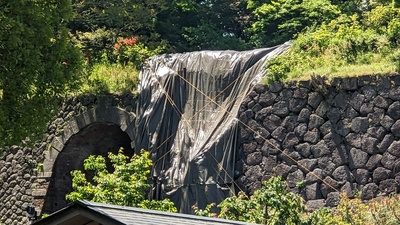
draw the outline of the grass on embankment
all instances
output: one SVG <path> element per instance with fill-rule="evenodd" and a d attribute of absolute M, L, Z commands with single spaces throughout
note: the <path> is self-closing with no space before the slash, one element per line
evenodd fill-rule
<path fill-rule="evenodd" d="M 138 71 L 135 66 L 131 65 L 123 65 L 116 63 L 97 63 L 90 67 L 88 66 L 84 72 L 88 80 L 84 81 L 80 89 L 77 94 L 88 94 L 111 93 L 135 93 L 137 89 L 138 79 Z"/>

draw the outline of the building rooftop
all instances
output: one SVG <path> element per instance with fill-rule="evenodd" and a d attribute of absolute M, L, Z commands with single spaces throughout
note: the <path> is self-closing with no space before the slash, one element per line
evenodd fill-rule
<path fill-rule="evenodd" d="M 186 214 L 165 212 L 138 208 L 134 207 L 121 206 L 85 201 L 77 201 L 43 219 L 34 222 L 33 225 L 156 225 L 187 225 L 191 224 L 202 225 L 224 225 L 228 224 L 237 225 L 249 225 L 249 223 L 228 220 L 216 218 L 198 216 Z"/>

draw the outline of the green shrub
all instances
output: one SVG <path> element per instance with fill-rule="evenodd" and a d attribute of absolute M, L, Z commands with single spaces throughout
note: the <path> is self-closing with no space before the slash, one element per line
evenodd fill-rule
<path fill-rule="evenodd" d="M 140 155 L 136 154 L 130 158 L 124 154 L 122 148 L 117 154 L 109 153 L 108 158 L 111 163 L 113 168 L 112 172 L 108 172 L 106 159 L 102 156 L 96 156 L 92 155 L 84 160 L 84 171 L 76 170 L 71 172 L 72 178 L 72 185 L 73 191 L 65 196 L 68 201 L 86 200 L 117 205 L 140 207 L 172 212 L 177 212 L 177 209 L 171 201 L 167 199 L 160 201 L 153 200 L 149 201 L 146 196 L 147 192 L 151 186 L 148 182 L 148 178 L 152 162 L 149 158 L 149 152 L 142 150 Z M 92 172 L 94 175 L 90 181 L 86 177 L 86 172 Z"/>
<path fill-rule="evenodd" d="M 138 70 L 132 65 L 125 65 L 125 66 L 116 63 L 112 64 L 108 63 L 97 63 L 92 66 L 87 67 L 88 78 L 86 82 L 82 85 L 80 92 L 87 93 L 118 93 L 135 92 L 137 87 L 138 81 Z"/>
<path fill-rule="evenodd" d="M 302 223 L 302 216 L 305 211 L 305 207 L 300 196 L 297 195 L 288 191 L 287 183 L 281 180 L 281 177 L 273 177 L 266 181 L 262 182 L 262 187 L 258 190 L 249 198 L 245 193 L 241 192 L 237 196 L 229 197 L 216 206 L 221 210 L 218 217 L 226 219 L 250 222 L 255 223 L 261 223 L 275 225 L 297 225 Z M 204 210 L 200 210 L 196 209 L 195 212 L 199 215 L 215 215 L 210 212 L 211 207 L 210 205 Z"/>

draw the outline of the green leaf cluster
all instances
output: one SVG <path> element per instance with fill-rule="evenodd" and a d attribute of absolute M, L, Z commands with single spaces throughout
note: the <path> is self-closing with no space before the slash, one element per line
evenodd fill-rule
<path fill-rule="evenodd" d="M 54 110 L 57 103 L 67 92 L 78 87 L 79 83 L 79 70 L 81 66 L 81 56 L 78 49 L 72 44 L 66 24 L 72 14 L 70 0 L 33 0 L 31 1 L 1 1 L 0 6 L 0 113 L 0 146 L 15 144 L 28 137 L 34 140 L 40 138 L 48 121 L 54 114 Z"/>
<path fill-rule="evenodd" d="M 108 158 L 112 166 L 112 173 L 107 168 L 107 160 L 102 156 L 98 156 L 90 155 L 84 162 L 84 171 L 94 174 L 92 179 L 88 180 L 85 173 L 79 170 L 71 171 L 73 177 L 72 182 L 73 191 L 65 196 L 68 201 L 86 200 L 118 205 L 139 207 L 167 211 L 172 212 L 176 212 L 177 210 L 173 203 L 168 198 L 161 201 L 149 200 L 145 197 L 150 187 L 148 179 L 152 162 L 149 158 L 149 152 L 142 150 L 140 155 L 135 155 L 131 158 L 123 154 L 122 149 L 117 154 L 109 153 Z"/>
<path fill-rule="evenodd" d="M 304 74 L 315 74 L 324 75 L 334 73 L 343 69 L 337 69 L 349 65 L 365 65 L 386 62 L 393 71 L 397 69 L 394 67 L 398 64 L 397 53 L 400 47 L 399 33 L 400 29 L 400 8 L 394 8 L 390 5 L 380 5 L 368 11 L 365 11 L 361 14 L 354 14 L 350 15 L 342 14 L 337 18 L 313 27 L 304 32 L 300 33 L 292 43 L 292 47 L 288 54 L 275 58 L 267 64 L 269 75 L 267 82 L 281 79 L 294 79 L 304 76 Z M 374 69 L 372 73 L 379 73 L 381 68 Z"/>
<path fill-rule="evenodd" d="M 220 210 L 218 217 L 226 219 L 256 223 L 260 224 L 261 223 L 275 225 L 297 225 L 303 223 L 302 216 L 305 211 L 305 207 L 300 196 L 288 191 L 287 183 L 281 180 L 281 177 L 273 177 L 268 180 L 263 182 L 261 188 L 255 191 L 251 197 L 248 197 L 245 193 L 241 192 L 236 196 L 230 197 L 227 198 L 217 205 Z M 212 215 L 210 205 L 204 210 L 195 209 L 196 215 Z"/>

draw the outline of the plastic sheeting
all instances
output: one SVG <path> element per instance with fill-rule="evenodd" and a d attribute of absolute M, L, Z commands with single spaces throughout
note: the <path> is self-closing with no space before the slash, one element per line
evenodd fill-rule
<path fill-rule="evenodd" d="M 242 101 L 251 90 L 254 85 L 266 74 L 264 67 L 267 60 L 283 53 L 289 48 L 290 44 L 286 43 L 277 47 L 239 52 L 235 51 L 207 51 L 155 56 L 146 61 L 140 73 L 139 95 L 137 112 L 135 147 L 136 151 L 143 149 L 149 150 L 154 164 L 151 172 L 154 184 L 151 195 L 155 199 L 170 198 L 176 205 L 181 213 L 190 213 L 194 204 L 203 209 L 206 204 L 214 202 L 218 203 L 233 193 L 235 155 L 238 148 L 238 121 L 236 117 Z"/>

